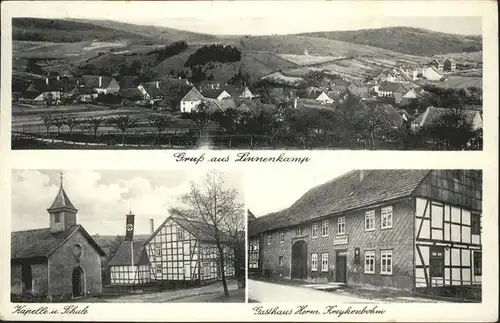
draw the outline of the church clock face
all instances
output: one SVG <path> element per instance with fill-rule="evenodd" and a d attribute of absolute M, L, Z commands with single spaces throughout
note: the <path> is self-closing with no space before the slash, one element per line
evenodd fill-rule
<path fill-rule="evenodd" d="M 133 225 L 131 224 L 127 224 L 126 227 L 127 232 L 128 231 L 132 231 L 133 229 Z"/>

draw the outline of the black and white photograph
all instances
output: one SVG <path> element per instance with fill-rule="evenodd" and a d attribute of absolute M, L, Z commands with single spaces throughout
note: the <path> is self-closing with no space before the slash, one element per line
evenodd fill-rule
<path fill-rule="evenodd" d="M 381 169 L 365 170 L 324 169 L 293 177 L 283 174 L 250 180 L 245 191 L 248 210 L 248 302 L 299 302 L 364 303 L 425 303 L 482 302 L 482 203 L 483 187 L 482 170 L 435 170 L 407 169 L 391 170 Z M 283 190 L 287 187 L 296 187 L 281 196 L 269 196 L 269 192 Z"/>
<path fill-rule="evenodd" d="M 216 149 L 265 149 L 392 150 L 482 150 L 483 104 L 483 56 L 482 17 L 476 16 L 433 16 L 319 17 L 295 22 L 285 16 L 240 17 L 236 14 L 222 19 L 212 16 L 162 18 L 143 15 L 122 17 L 119 10 L 108 12 L 93 11 L 82 17 L 55 16 L 49 9 L 38 17 L 16 17 L 12 19 L 12 112 L 11 149 L 195 149 L 200 147 Z"/>
<path fill-rule="evenodd" d="M 11 302 L 118 303 L 218 302 L 223 303 L 245 302 L 245 216 L 241 174 L 211 170 L 206 172 L 115 170 L 38 170 L 24 169 L 12 172 Z"/>

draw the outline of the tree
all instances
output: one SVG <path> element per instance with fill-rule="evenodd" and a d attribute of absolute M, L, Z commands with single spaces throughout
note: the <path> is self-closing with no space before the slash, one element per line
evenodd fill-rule
<path fill-rule="evenodd" d="M 473 140 L 475 145 L 479 145 L 477 138 L 482 140 L 482 136 L 477 136 L 471 122 L 468 118 L 463 108 L 457 107 L 458 108 L 449 109 L 432 123 L 425 131 L 426 134 L 445 149 L 458 150 L 469 149 L 469 146 Z"/>
<path fill-rule="evenodd" d="M 77 120 L 77 126 L 83 134 L 90 126 L 89 123 L 84 119 L 81 119 Z"/>
<path fill-rule="evenodd" d="M 93 131 L 94 138 L 97 138 L 97 134 L 99 129 L 104 121 L 103 117 L 99 117 L 99 118 L 92 116 L 88 117 L 87 116 L 86 121 L 87 123 Z"/>
<path fill-rule="evenodd" d="M 65 118 L 63 116 L 59 115 L 55 117 L 54 116 L 52 123 L 53 125 L 57 127 L 57 133 L 59 136 L 61 127 L 65 125 Z"/>
<path fill-rule="evenodd" d="M 193 109 L 189 115 L 189 119 L 191 119 L 195 124 L 199 132 L 199 136 L 201 137 L 209 120 L 210 120 L 209 105 L 207 101 L 204 100 L 198 104 L 195 109 Z"/>
<path fill-rule="evenodd" d="M 80 121 L 76 119 L 76 118 L 72 116 L 69 116 L 65 118 L 64 123 L 65 124 L 69 127 L 69 133 L 71 134 L 74 128 L 78 126 Z"/>
<path fill-rule="evenodd" d="M 136 127 L 137 125 L 138 120 L 127 115 L 122 115 L 114 117 L 113 117 L 108 120 L 108 123 L 122 132 L 122 144 L 126 143 L 125 142 L 125 132 L 129 129 Z"/>
<path fill-rule="evenodd" d="M 158 133 L 158 138 L 160 138 L 162 132 L 169 127 L 172 123 L 172 118 L 170 115 L 166 114 L 153 114 L 148 116 L 149 121 L 150 125 L 156 128 Z"/>
<path fill-rule="evenodd" d="M 245 222 L 244 205 L 238 198 L 238 193 L 236 189 L 225 188 L 225 177 L 223 173 L 216 171 L 210 171 L 206 175 L 200 182 L 196 183 L 192 182 L 188 193 L 183 196 L 182 201 L 186 207 L 182 208 L 172 208 L 169 213 L 180 217 L 187 221 L 192 225 L 203 231 L 215 244 L 218 251 L 218 262 L 225 295 L 229 296 L 226 278 L 225 265 L 228 260 L 224 248 L 228 247 L 233 250 L 243 242 L 245 241 L 244 234 Z"/>
<path fill-rule="evenodd" d="M 54 119 L 53 115 L 49 114 L 45 114 L 41 116 L 41 118 L 47 130 L 47 135 L 49 135 L 49 132 L 50 128 L 54 123 Z"/>

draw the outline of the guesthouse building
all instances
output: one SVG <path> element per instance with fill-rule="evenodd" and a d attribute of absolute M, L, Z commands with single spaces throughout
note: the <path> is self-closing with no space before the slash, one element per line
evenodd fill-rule
<path fill-rule="evenodd" d="M 286 278 L 342 283 L 348 285 L 369 285 L 379 288 L 391 288 L 418 293 L 437 294 L 447 296 L 462 295 L 463 291 L 481 291 L 482 255 L 481 225 L 482 209 L 482 172 L 478 170 L 355 170 L 342 175 L 326 183 L 311 189 L 287 209 L 249 221 L 249 268 L 262 274 Z"/>

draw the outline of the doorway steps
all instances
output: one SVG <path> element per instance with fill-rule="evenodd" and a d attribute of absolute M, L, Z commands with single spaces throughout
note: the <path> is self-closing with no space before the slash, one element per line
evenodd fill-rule
<path fill-rule="evenodd" d="M 302 287 L 305 287 L 323 291 L 332 291 L 336 290 L 341 289 L 347 285 L 345 283 L 331 282 L 332 283 L 320 284 L 310 284 L 302 285 Z"/>

